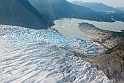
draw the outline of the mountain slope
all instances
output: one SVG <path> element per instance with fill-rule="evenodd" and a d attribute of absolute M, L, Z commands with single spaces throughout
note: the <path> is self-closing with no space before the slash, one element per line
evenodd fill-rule
<path fill-rule="evenodd" d="M 116 8 L 124 12 L 124 7 L 118 7 Z"/>
<path fill-rule="evenodd" d="M 26 0 L 0 0 L 0 24 L 4 24 L 13 25 L 27 27 L 31 28 L 38 29 L 44 28 L 45 29 L 54 24 L 53 23 L 48 17 L 47 17 L 42 14 L 41 14 Z"/>
<path fill-rule="evenodd" d="M 102 3 L 92 2 L 85 2 L 79 1 L 75 1 L 71 3 L 79 5 L 90 8 L 91 9 L 96 11 L 107 12 L 123 12 L 121 10 L 108 6 Z"/>
<path fill-rule="evenodd" d="M 29 0 L 32 5 L 40 12 L 43 13 L 41 12 L 46 12 L 46 13 L 51 15 L 53 18 L 53 19 L 66 18 L 74 18 L 87 19 L 91 20 L 104 21 L 112 21 L 111 18 L 98 13 L 88 8 L 80 6 L 70 3 L 65 0 L 44 0 L 46 1 L 42 0 L 38 0 L 34 1 L 33 0 Z"/>
<path fill-rule="evenodd" d="M 122 14 L 116 18 L 115 16 L 117 15 L 112 15 L 107 13 L 101 12 L 103 13 L 95 11 L 90 9 L 91 8 L 87 8 L 82 6 L 76 5 L 66 1 L 67 0 L 34 0 L 36 1 L 32 0 L 29 0 L 29 1 L 40 13 L 44 13 L 43 12 L 47 14 L 48 14 L 53 17 L 54 21 L 55 19 L 66 18 L 74 18 L 85 19 L 99 21 L 114 22 L 115 20 L 124 21 L 123 16 L 123 14 Z"/>
<path fill-rule="evenodd" d="M 83 14 L 84 16 L 85 13 L 86 11 L 86 13 L 91 11 L 91 10 L 87 8 L 74 5 L 69 3 L 65 0 L 44 0 L 46 1 L 42 0 L 38 0 L 34 1 L 33 0 L 29 0 L 33 6 L 37 8 L 41 13 L 44 12 L 45 12 L 51 15 L 52 16 L 54 17 L 52 18 L 56 18 L 67 17 L 65 16 L 69 17 L 70 15 L 74 15 L 74 16 L 78 14 Z M 85 12 L 84 12 L 81 11 L 85 10 Z"/>

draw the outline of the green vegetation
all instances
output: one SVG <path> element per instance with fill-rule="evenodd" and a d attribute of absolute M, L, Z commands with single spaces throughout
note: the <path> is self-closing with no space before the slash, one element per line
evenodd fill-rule
<path fill-rule="evenodd" d="M 113 32 L 113 36 L 115 37 L 119 36 L 117 37 L 123 37 L 124 39 L 124 31 L 120 32 Z"/>
<path fill-rule="evenodd" d="M 54 25 L 52 18 L 47 14 L 45 13 L 40 13 L 31 5 L 30 4 L 28 0 L 16 0 L 20 3 L 26 8 L 30 11 L 40 19 L 44 20 L 43 21 L 43 22 L 48 24 L 48 26 L 50 26 Z"/>
<path fill-rule="evenodd" d="M 124 14 L 120 12 L 121 13 L 116 13 L 112 14 L 114 13 L 97 12 L 88 8 L 81 6 L 70 3 L 65 0 L 39 0 L 33 1 L 35 0 L 29 0 L 32 5 L 42 14 L 43 12 L 51 16 L 53 19 L 54 20 L 62 18 L 73 18 L 84 19 L 89 20 L 100 21 L 111 22 L 115 22 L 115 20 L 122 21 L 124 21 Z"/>
<path fill-rule="evenodd" d="M 46 29 L 54 25 L 53 21 L 50 15 L 47 14 L 43 12 L 44 13 L 39 13 L 39 11 L 38 11 L 30 4 L 28 0 L 0 0 L 0 24 L 10 25 L 19 26 L 30 28 L 35 29 Z"/>

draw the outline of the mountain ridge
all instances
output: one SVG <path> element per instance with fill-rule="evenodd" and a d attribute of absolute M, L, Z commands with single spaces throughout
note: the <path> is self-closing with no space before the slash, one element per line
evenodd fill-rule
<path fill-rule="evenodd" d="M 96 21 L 105 22 L 103 21 L 108 22 L 123 21 L 124 21 L 123 13 L 119 13 L 119 15 L 120 16 L 116 17 L 116 14 L 112 14 L 104 12 L 100 12 L 92 10 L 89 8 L 82 6 L 74 4 L 71 3 L 65 0 L 59 0 L 59 1 L 55 0 L 51 1 L 52 0 L 40 0 L 32 1 L 34 0 L 29 0 L 30 3 L 41 13 L 45 12 L 45 13 L 50 15 L 51 17 L 52 15 L 53 20 L 64 18 L 72 18 L 83 19 Z M 57 1 L 57 3 L 55 2 Z"/>
<path fill-rule="evenodd" d="M 118 9 L 111 6 L 106 5 L 106 4 L 95 2 L 85 2 L 79 1 L 75 1 L 71 3 L 78 5 L 79 5 L 90 8 L 90 9 L 101 12 L 108 12 L 106 11 L 110 12 L 108 11 L 113 12 L 111 11 L 118 12 L 122 12 L 122 11 Z"/>

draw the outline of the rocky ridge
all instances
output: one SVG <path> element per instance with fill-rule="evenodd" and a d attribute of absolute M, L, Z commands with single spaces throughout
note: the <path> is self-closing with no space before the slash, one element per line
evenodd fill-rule
<path fill-rule="evenodd" d="M 79 23 L 79 29 L 87 35 L 90 40 L 97 42 L 103 46 L 105 50 L 109 49 L 117 45 L 123 41 L 124 41 L 124 37 L 122 37 L 118 36 L 115 32 L 111 31 L 105 30 L 100 29 L 91 24 L 87 23 Z M 122 33 L 123 35 L 123 32 L 119 32 Z"/>
<path fill-rule="evenodd" d="M 72 52 L 76 55 L 74 56 L 83 57 L 81 58 L 89 62 L 99 70 L 101 70 L 105 73 L 108 78 L 112 80 L 116 83 L 124 83 L 124 41 L 123 32 L 114 32 L 100 29 L 95 27 L 94 25 L 86 23 L 79 23 L 79 27 L 81 31 L 85 32 L 91 40 L 98 42 L 103 46 L 104 46 L 105 52 L 100 55 L 101 56 L 92 57 L 88 57 L 76 52 Z"/>

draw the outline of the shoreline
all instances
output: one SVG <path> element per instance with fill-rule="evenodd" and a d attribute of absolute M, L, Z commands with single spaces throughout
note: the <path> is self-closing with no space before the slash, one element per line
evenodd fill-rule
<path fill-rule="evenodd" d="M 124 32 L 119 32 L 119 34 L 116 32 L 105 30 L 100 29 L 91 24 L 87 23 L 79 23 L 79 29 L 86 34 L 87 34 L 90 40 L 97 42 L 103 46 L 105 50 L 106 51 L 101 54 L 101 55 L 94 57 L 85 56 L 79 53 L 75 52 L 72 52 L 76 55 L 74 56 L 80 57 L 84 60 L 91 63 L 94 66 L 99 70 L 102 70 L 104 73 L 109 79 L 114 81 L 114 83 L 124 83 L 124 38 L 123 36 Z"/>
<path fill-rule="evenodd" d="M 117 45 L 123 41 L 124 41 L 124 38 L 123 37 L 119 37 L 118 34 L 115 33 L 117 32 L 111 31 L 100 29 L 91 24 L 83 22 L 84 23 L 79 23 L 79 24 L 78 28 L 84 33 L 88 36 L 89 40 L 91 40 L 95 42 L 97 42 L 103 46 L 105 50 L 109 49 Z M 118 31 L 117 33 L 119 33 Z"/>

